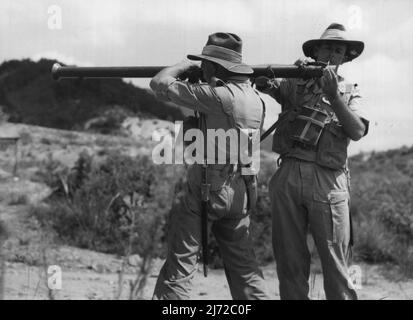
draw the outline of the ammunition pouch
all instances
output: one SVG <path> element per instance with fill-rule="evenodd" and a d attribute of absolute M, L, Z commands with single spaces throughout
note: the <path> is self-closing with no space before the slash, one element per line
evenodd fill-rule
<path fill-rule="evenodd" d="M 244 183 L 247 196 L 247 212 L 255 209 L 257 202 L 258 194 L 258 190 L 257 175 L 243 175 L 241 172 L 242 168 L 248 167 L 250 165 L 240 165 L 228 164 L 218 171 L 215 169 L 209 170 L 209 175 L 211 178 L 211 184 L 209 190 L 213 193 L 220 192 L 225 185 L 229 186 L 233 184 L 233 179 L 238 179 L 242 178 Z M 240 209 L 237 210 L 238 212 L 241 208 L 238 207 L 243 203 L 240 197 L 238 203 L 234 205 Z"/>
<path fill-rule="evenodd" d="M 288 110 L 282 113 L 279 118 L 279 123 L 277 131 L 274 133 L 273 146 L 273 151 L 281 155 L 286 155 L 295 145 L 301 145 L 304 147 L 316 147 L 322 134 L 325 125 L 329 118 L 326 111 L 303 106 L 295 110 Z"/>
<path fill-rule="evenodd" d="M 292 132 L 291 139 L 305 145 L 313 146 L 317 146 L 324 127 L 328 119 L 328 115 L 326 111 L 318 109 L 314 109 L 306 106 L 302 106 L 300 110 L 293 123 L 293 128 Z"/>
<path fill-rule="evenodd" d="M 347 148 L 349 144 L 349 140 L 342 127 L 342 126 L 335 122 L 329 122 L 325 127 L 320 138 L 318 145 L 316 158 L 316 162 L 321 166 L 336 170 L 342 169 L 346 167 L 347 161 Z"/>
<path fill-rule="evenodd" d="M 273 151 L 283 156 L 287 155 L 294 148 L 298 148 L 317 153 L 315 162 L 321 166 L 336 170 L 342 169 L 346 167 L 347 159 L 347 149 L 349 140 L 341 125 L 331 119 L 326 111 L 303 106 L 297 110 L 287 110 L 280 115 L 278 129 L 274 134 L 273 147 Z"/>

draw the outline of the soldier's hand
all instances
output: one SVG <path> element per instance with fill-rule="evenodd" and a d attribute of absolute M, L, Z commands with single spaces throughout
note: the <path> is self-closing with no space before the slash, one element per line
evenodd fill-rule
<path fill-rule="evenodd" d="M 336 72 L 334 68 L 330 67 L 326 67 L 323 71 L 323 76 L 320 78 L 319 83 L 323 91 L 326 95 L 330 102 L 334 100 L 337 97 L 338 93 L 338 80 Z"/>
<path fill-rule="evenodd" d="M 300 58 L 294 62 L 294 65 L 299 66 L 304 66 L 308 64 L 308 63 L 315 62 L 315 60 L 311 58 L 307 57 L 302 57 Z"/>
<path fill-rule="evenodd" d="M 264 91 L 270 88 L 271 86 L 271 79 L 267 77 L 263 76 L 258 76 L 260 77 L 255 78 L 255 83 L 254 81 L 257 90 L 262 91 Z"/>
<path fill-rule="evenodd" d="M 192 61 L 188 59 L 185 59 L 178 64 L 181 71 L 179 78 L 182 80 L 186 80 L 187 78 L 189 82 L 193 83 L 197 83 L 202 77 L 202 71 L 200 67 L 200 63 Z"/>

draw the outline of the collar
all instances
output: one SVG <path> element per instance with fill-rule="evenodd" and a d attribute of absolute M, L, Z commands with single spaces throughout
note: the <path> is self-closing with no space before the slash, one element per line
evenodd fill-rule
<path fill-rule="evenodd" d="M 226 80 L 229 82 L 249 82 L 249 77 L 244 75 L 235 75 L 230 77 Z"/>
<path fill-rule="evenodd" d="M 223 86 L 227 83 L 247 84 L 249 85 L 251 84 L 250 80 L 248 76 L 240 75 L 233 75 L 235 76 L 228 77 L 226 82 L 218 78 L 214 86 L 215 87 Z"/>

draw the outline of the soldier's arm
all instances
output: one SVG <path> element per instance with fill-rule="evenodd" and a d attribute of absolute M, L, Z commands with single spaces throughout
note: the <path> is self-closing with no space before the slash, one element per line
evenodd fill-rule
<path fill-rule="evenodd" d="M 343 99 L 339 93 L 338 88 L 338 81 L 337 76 L 332 69 L 326 68 L 325 73 L 321 81 L 324 93 L 326 94 L 337 117 L 347 135 L 353 140 L 356 141 L 360 140 L 367 132 L 368 126 L 368 122 L 362 120 L 362 119 Z"/>
<path fill-rule="evenodd" d="M 256 89 L 273 97 L 279 104 L 283 106 L 290 96 L 295 94 L 294 90 L 295 86 L 296 79 L 288 78 L 290 79 L 278 78 L 273 78 L 271 79 L 267 77 L 262 76 L 256 78 L 255 81 Z M 305 65 L 309 62 L 313 62 L 312 58 L 300 58 L 293 63 L 297 66 Z"/>
<path fill-rule="evenodd" d="M 163 90 L 162 86 L 167 85 L 168 87 L 168 82 L 169 78 L 171 78 L 176 79 L 179 75 L 183 73 L 187 70 L 194 66 L 195 65 L 188 60 L 183 60 L 183 61 L 179 63 L 169 67 L 165 68 L 153 77 L 150 83 L 150 88 L 156 93 L 160 93 L 162 89 Z"/>
<path fill-rule="evenodd" d="M 256 89 L 261 92 L 269 95 L 273 98 L 279 103 L 281 103 L 281 83 L 284 79 L 271 79 L 267 77 L 261 76 L 262 77 L 257 77 L 255 80 Z"/>
<path fill-rule="evenodd" d="M 150 82 L 150 86 L 156 95 L 158 99 L 169 102 L 207 114 L 218 113 L 222 113 L 222 103 L 216 92 L 216 90 L 207 84 L 192 84 L 186 81 L 179 80 L 178 76 L 196 65 L 188 60 L 185 60 L 171 67 L 168 67 L 159 72 Z"/>
<path fill-rule="evenodd" d="M 367 134 L 369 130 L 369 118 L 364 108 L 363 107 L 363 101 L 356 84 L 353 89 L 352 93 L 348 102 L 348 106 L 360 119 L 363 123 L 365 127 L 364 135 L 363 136 L 367 135 Z"/>
<path fill-rule="evenodd" d="M 339 121 L 343 126 L 343 128 L 346 133 L 352 140 L 357 141 L 361 139 L 366 133 L 366 127 L 361 118 L 352 110 L 347 106 L 341 97 L 338 95 L 333 99 L 332 106 L 336 114 Z"/>

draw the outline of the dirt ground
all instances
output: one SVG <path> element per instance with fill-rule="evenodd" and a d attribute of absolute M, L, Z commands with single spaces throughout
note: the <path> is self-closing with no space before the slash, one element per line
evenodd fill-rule
<path fill-rule="evenodd" d="M 81 149 L 95 147 L 119 147 L 119 141 L 94 135 L 93 144 L 87 136 L 69 132 L 63 134 L 56 131 L 26 126 L 16 126 L 21 131 L 28 132 L 20 148 L 21 166 L 16 179 L 11 175 L 13 160 L 12 153 L 4 151 L 0 152 L 0 221 L 8 231 L 7 239 L 0 239 L 0 299 L 62 299 L 66 300 L 83 299 L 91 300 L 100 299 L 129 299 L 129 282 L 135 280 L 141 259 L 136 256 L 129 259 L 124 273 L 119 272 L 123 261 L 121 257 L 68 246 L 56 243 L 51 235 L 45 232 L 34 217 L 29 214 L 31 205 L 40 203 L 51 191 L 43 184 L 33 181 L 32 177 L 41 158 L 47 158 L 47 153 L 52 152 L 54 157 L 67 161 L 68 166 L 73 163 Z M 413 299 L 413 279 L 402 279 L 388 266 L 361 263 L 362 277 L 362 288 L 358 292 L 360 299 Z M 223 270 L 210 270 L 208 278 L 204 278 L 199 267 L 199 273 L 194 277 L 191 299 L 218 300 L 231 298 Z M 315 261 L 310 279 L 310 298 L 315 299 L 324 299 L 321 268 Z M 274 263 L 263 267 L 267 287 L 272 299 L 279 299 L 278 282 Z M 62 290 L 47 290 L 47 268 L 50 264 L 60 266 L 62 273 Z M 150 299 L 153 291 L 158 273 L 163 261 L 156 259 L 142 295 L 142 299 Z M 132 141 L 123 138 L 127 147 L 131 149 Z M 134 152 L 141 152 L 143 147 L 134 145 Z"/>
<path fill-rule="evenodd" d="M 62 268 L 62 289 L 53 293 L 55 299 L 70 300 L 105 300 L 116 299 L 119 291 L 119 275 L 115 270 L 111 270 L 106 267 L 115 261 L 114 257 L 107 255 L 96 255 L 94 261 L 90 256 L 96 253 L 74 248 L 64 248 L 66 262 Z M 4 299 L 22 299 L 26 300 L 43 299 L 49 299 L 45 278 L 46 272 L 43 266 L 33 266 L 20 262 L 6 262 Z M 366 277 L 363 281 L 363 288 L 357 292 L 360 299 L 378 300 L 413 299 L 413 281 L 394 282 L 387 279 L 381 274 L 379 266 L 361 265 Z M 194 279 L 191 299 L 198 300 L 226 300 L 231 298 L 223 270 L 210 270 L 208 277 L 204 278 L 200 270 Z M 268 291 L 272 299 L 279 300 L 278 283 L 275 271 L 275 264 L 263 267 Z M 322 274 L 315 274 L 315 286 L 311 288 L 310 298 L 317 300 L 325 298 L 322 287 Z M 152 294 L 161 261 L 153 269 L 143 295 L 142 299 L 150 299 Z M 120 299 L 128 299 L 128 281 L 136 278 L 135 274 L 129 272 L 124 275 L 123 290 Z M 89 257 L 83 261 L 82 257 Z M 118 259 L 119 268 L 121 263 Z"/>

